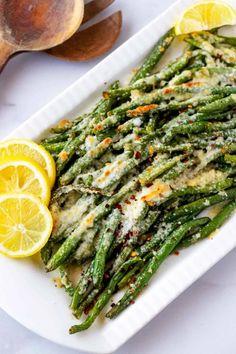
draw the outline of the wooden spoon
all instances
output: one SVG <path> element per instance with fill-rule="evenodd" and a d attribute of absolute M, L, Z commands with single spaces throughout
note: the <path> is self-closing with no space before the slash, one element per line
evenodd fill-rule
<path fill-rule="evenodd" d="M 122 14 L 120 10 L 100 22 L 82 31 L 78 31 L 68 40 L 62 44 L 51 49 L 46 52 L 52 55 L 64 59 L 64 60 L 85 61 L 95 58 L 105 53 L 113 46 L 117 39 L 121 31 L 122 23 Z"/>
<path fill-rule="evenodd" d="M 115 0 L 93 0 L 86 4 L 85 3 L 84 14 L 84 15 L 82 23 L 86 23 L 87 22 L 98 14 L 106 8 L 110 6 Z"/>
<path fill-rule="evenodd" d="M 84 4 L 83 0 L 0 0 L 0 70 L 13 53 L 25 51 L 33 51 L 44 50 L 62 43 L 73 35 L 79 27 L 82 21 L 84 12 Z"/>

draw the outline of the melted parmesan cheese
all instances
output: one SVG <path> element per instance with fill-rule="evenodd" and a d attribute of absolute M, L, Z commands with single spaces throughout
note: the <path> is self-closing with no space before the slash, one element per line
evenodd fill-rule
<path fill-rule="evenodd" d="M 194 178 L 191 179 L 187 181 L 187 185 L 195 187 L 196 186 L 206 186 L 207 184 L 214 183 L 225 178 L 226 177 L 224 173 L 221 171 L 213 169 L 212 169 L 208 171 L 203 171 L 198 175 Z"/>
<path fill-rule="evenodd" d="M 131 101 L 134 101 L 138 99 L 142 96 L 143 96 L 143 94 L 140 90 L 136 89 L 135 89 L 131 91 Z"/>
<path fill-rule="evenodd" d="M 170 194 L 172 190 L 169 184 L 164 182 L 160 179 L 156 179 L 152 185 L 153 186 L 143 188 L 142 191 L 141 196 L 141 200 L 148 203 L 148 204 L 152 204 L 154 202 L 158 204 Z"/>
<path fill-rule="evenodd" d="M 140 127 L 142 124 L 142 120 L 138 117 L 134 119 L 133 122 L 134 126 L 136 127 Z"/>
<path fill-rule="evenodd" d="M 87 197 L 83 197 L 78 200 L 74 205 L 72 205 L 68 208 L 60 210 L 58 208 L 57 211 L 56 219 L 58 226 L 54 229 L 56 229 L 55 232 L 58 236 L 62 234 L 71 226 L 80 221 L 81 218 L 91 205 L 94 201 L 94 196 L 91 196 Z"/>
<path fill-rule="evenodd" d="M 139 192 L 136 196 L 135 194 L 136 200 L 130 200 L 128 204 L 124 202 L 122 204 L 122 216 L 121 225 L 122 223 L 121 231 L 121 235 L 125 235 L 136 225 L 137 221 L 142 214 L 146 207 L 146 204 L 141 200 L 141 196 Z"/>
<path fill-rule="evenodd" d="M 102 189 L 107 187 L 117 175 L 118 174 L 124 169 L 127 164 L 127 156 L 123 155 L 121 155 L 112 163 L 103 168 L 102 172 L 94 181 L 92 185 L 93 187 Z"/>

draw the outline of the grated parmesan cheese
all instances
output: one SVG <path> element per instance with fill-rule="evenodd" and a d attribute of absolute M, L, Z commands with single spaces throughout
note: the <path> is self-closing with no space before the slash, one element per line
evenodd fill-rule
<path fill-rule="evenodd" d="M 124 154 L 123 155 L 119 155 L 116 160 L 102 169 L 102 173 L 95 179 L 92 185 L 93 187 L 102 189 L 107 187 L 112 181 L 119 172 L 123 170 L 127 164 L 127 156 L 128 155 Z"/>
<path fill-rule="evenodd" d="M 86 137 L 85 143 L 85 147 L 86 151 L 88 151 L 95 147 L 98 143 L 97 137 L 96 136 L 92 136 L 90 135 Z"/>

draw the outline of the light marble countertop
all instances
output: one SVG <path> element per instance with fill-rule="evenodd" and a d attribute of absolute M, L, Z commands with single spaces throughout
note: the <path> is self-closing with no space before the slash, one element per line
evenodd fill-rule
<path fill-rule="evenodd" d="M 236 308 L 235 304 L 236 292 L 236 250 L 234 250 L 179 297 L 141 331 L 115 353 L 120 354 L 152 354 L 156 353 L 167 354 L 202 354 L 235 354 L 236 346 Z M 8 133 L 95 65 L 100 59 L 86 63 L 69 63 L 58 60 L 41 53 L 23 54 L 11 60 L 1 75 L 0 80 L 0 139 Z M 83 354 L 77 351 L 66 349 L 37 336 L 20 325 L 0 309 L 0 354 Z M 172 4 L 173 0 L 160 1 L 156 0 L 116 0 L 115 4 L 105 11 L 105 15 L 116 9 L 122 9 L 124 20 L 123 32 L 116 46 L 118 46 L 135 33 Z"/>

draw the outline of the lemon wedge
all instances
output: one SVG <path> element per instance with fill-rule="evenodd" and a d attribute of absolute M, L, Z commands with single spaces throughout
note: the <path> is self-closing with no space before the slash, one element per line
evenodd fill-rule
<path fill-rule="evenodd" d="M 49 178 L 51 188 L 54 185 L 56 176 L 56 170 L 55 163 L 51 155 L 41 146 L 30 140 L 22 139 L 12 139 L 10 140 L 4 141 L 0 143 L 0 161 L 9 157 L 27 157 L 33 160 L 37 163 L 44 169 L 47 174 Z"/>
<path fill-rule="evenodd" d="M 49 179 L 46 173 L 40 165 L 32 160 L 28 158 L 24 157 L 9 157 L 0 162 L 0 193 L 30 193 L 37 197 L 41 199 L 44 204 L 48 205 L 50 200 L 50 184 Z"/>
<path fill-rule="evenodd" d="M 227 25 L 231 25 L 236 24 L 236 12 L 234 8 L 229 4 L 225 2 L 216 0 L 217 1 L 204 1 L 196 3 L 190 7 L 185 10 L 182 15 L 179 19 L 175 26 L 175 31 L 177 35 L 185 34 L 204 30 L 208 30 L 222 26 Z"/>
<path fill-rule="evenodd" d="M 53 223 L 51 214 L 45 205 L 36 197 L 30 194 L 0 194 L 0 253 L 13 258 L 19 258 L 31 256 L 36 253 L 45 245 L 49 238 L 52 230 Z"/>

